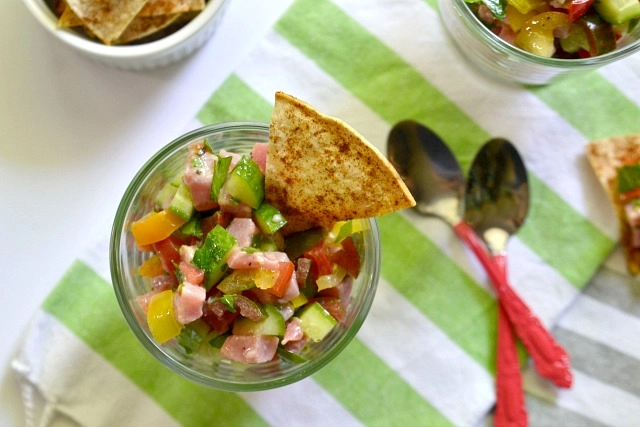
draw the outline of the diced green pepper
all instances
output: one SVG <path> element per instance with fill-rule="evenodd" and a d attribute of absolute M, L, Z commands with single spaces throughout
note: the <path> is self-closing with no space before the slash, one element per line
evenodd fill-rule
<path fill-rule="evenodd" d="M 292 234 L 286 237 L 285 242 L 285 251 L 290 259 L 296 259 L 302 255 L 307 250 L 314 246 L 326 237 L 327 231 L 320 227 L 316 227 L 300 232 Z"/>
<path fill-rule="evenodd" d="M 256 223 L 260 229 L 264 234 L 273 234 L 282 228 L 287 222 L 282 215 L 279 210 L 264 200 L 260 205 L 256 211 L 255 209 L 253 216 Z"/>
<path fill-rule="evenodd" d="M 217 201 L 219 200 L 220 191 L 226 180 L 229 167 L 231 163 L 232 158 L 231 156 L 225 157 L 220 157 L 218 154 L 217 160 L 212 179 L 211 191 L 210 196 L 211 199 Z"/>
<path fill-rule="evenodd" d="M 236 200 L 249 206 L 254 209 L 258 208 L 262 202 L 264 197 L 264 177 L 258 164 L 247 156 L 242 156 L 227 178 L 225 190 Z"/>
<path fill-rule="evenodd" d="M 229 232 L 220 225 L 216 225 L 207 235 L 204 242 L 201 247 L 196 250 L 193 259 L 193 264 L 205 272 L 205 286 L 208 291 L 223 275 L 228 267 L 226 263 L 227 259 L 232 248 L 236 245 L 237 241 Z"/>
<path fill-rule="evenodd" d="M 190 219 L 194 211 L 194 206 L 190 190 L 187 184 L 183 180 L 178 187 L 167 209 L 177 216 L 186 221 Z"/>
<path fill-rule="evenodd" d="M 618 194 L 623 194 L 640 187 L 640 165 L 623 165 L 618 171 Z"/>
<path fill-rule="evenodd" d="M 199 319 L 185 326 L 175 340 L 185 349 L 186 354 L 193 354 L 201 345 L 209 331 L 208 325 L 203 320 Z"/>

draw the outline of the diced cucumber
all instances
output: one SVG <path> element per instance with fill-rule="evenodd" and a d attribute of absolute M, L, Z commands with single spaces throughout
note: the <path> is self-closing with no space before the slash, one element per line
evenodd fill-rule
<path fill-rule="evenodd" d="M 236 245 L 236 239 L 225 229 L 221 225 L 216 225 L 207 235 L 202 246 L 195 251 L 192 263 L 205 272 L 205 286 L 208 291 L 223 275 L 228 268 L 226 261 L 232 248 Z"/>
<path fill-rule="evenodd" d="M 198 215 L 192 215 L 188 222 L 183 225 L 180 229 L 181 233 L 186 236 L 193 236 L 199 238 L 201 238 L 203 234 L 200 219 Z"/>
<path fill-rule="evenodd" d="M 238 162 L 229 175 L 226 182 L 226 191 L 235 199 L 255 209 L 259 207 L 264 197 L 264 177 L 258 164 L 247 156 L 243 156 Z"/>
<path fill-rule="evenodd" d="M 320 303 L 315 302 L 304 308 L 299 316 L 301 323 L 301 327 L 306 336 L 313 341 L 318 342 L 322 340 L 333 328 L 338 323 L 336 319 L 324 309 Z"/>
<path fill-rule="evenodd" d="M 219 198 L 220 191 L 225 182 L 227 178 L 228 170 L 231 163 L 232 156 L 224 157 L 217 156 L 217 160 L 212 179 L 210 198 L 218 202 Z"/>
<path fill-rule="evenodd" d="M 640 2 L 637 0 L 596 0 L 594 7 L 597 13 L 605 20 L 613 24 L 622 24 L 632 19 L 640 17 Z"/>
<path fill-rule="evenodd" d="M 253 216 L 256 223 L 260 229 L 264 234 L 273 234 L 282 228 L 287 222 L 278 209 L 265 201 L 263 201 L 255 211 Z"/>
<path fill-rule="evenodd" d="M 288 351 L 283 348 L 279 346 L 277 350 L 277 353 L 279 357 L 295 364 L 299 364 L 307 362 L 306 358 L 298 354 Z"/>
<path fill-rule="evenodd" d="M 285 330 L 285 323 L 284 318 L 278 309 L 273 304 L 264 304 L 265 318 L 257 323 L 245 317 L 238 318 L 234 323 L 232 334 L 236 335 L 263 335 L 284 336 Z"/>
<path fill-rule="evenodd" d="M 280 251 L 282 248 L 278 244 L 276 240 L 273 235 L 258 234 L 252 238 L 252 247 L 256 249 L 257 251 L 268 252 Z"/>
<path fill-rule="evenodd" d="M 170 181 L 165 184 L 157 194 L 155 199 L 155 203 L 158 209 L 165 209 L 173 198 L 176 193 L 179 186 L 182 181 L 183 173 L 180 173 Z"/>
<path fill-rule="evenodd" d="M 209 344 L 213 347 L 217 349 L 220 349 L 224 343 L 224 341 L 231 335 L 227 334 L 222 334 L 212 338 L 209 342 Z"/>
<path fill-rule="evenodd" d="M 167 209 L 174 214 L 187 222 L 191 217 L 194 210 L 193 202 L 190 190 L 187 184 L 183 180 L 178 187 L 176 192 Z"/>

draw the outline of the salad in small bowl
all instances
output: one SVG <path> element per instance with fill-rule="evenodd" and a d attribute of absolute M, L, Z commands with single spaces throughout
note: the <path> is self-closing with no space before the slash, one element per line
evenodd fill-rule
<path fill-rule="evenodd" d="M 626 57 L 640 50 L 640 3 L 636 0 L 442 0 L 440 4 L 443 21 L 454 42 L 466 58 L 479 69 L 494 77 L 507 82 L 537 85 L 550 83 L 593 70 Z"/>
<path fill-rule="evenodd" d="M 300 121 L 288 119 L 306 105 L 290 97 L 280 97 L 277 109 L 286 119 L 263 123 L 244 122 L 209 125 L 180 137 L 157 152 L 137 173 L 122 198 L 113 226 L 110 251 L 113 286 L 125 319 L 140 342 L 166 367 L 199 384 L 227 391 L 253 391 L 282 386 L 307 377 L 331 361 L 352 340 L 366 318 L 375 294 L 380 268 L 380 243 L 375 216 L 379 213 L 411 206 L 415 203 L 394 169 L 367 143 L 336 147 L 346 141 L 343 127 L 337 140 L 332 133 L 310 132 L 304 125 L 310 111 L 303 111 Z M 374 177 L 392 186 L 382 187 L 369 207 L 357 198 L 364 192 L 357 186 L 364 176 L 382 172 Z M 336 173 L 334 177 L 318 170 L 329 163 Z M 378 165 L 368 157 L 357 160 L 360 154 L 380 156 Z M 315 115 L 310 122 L 314 127 L 319 116 Z M 304 154 L 296 150 L 304 145 Z"/>

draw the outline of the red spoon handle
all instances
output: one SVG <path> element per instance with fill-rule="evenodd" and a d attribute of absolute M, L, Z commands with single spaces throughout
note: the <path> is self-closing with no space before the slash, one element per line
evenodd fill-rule
<path fill-rule="evenodd" d="M 488 275 L 511 323 L 533 360 L 536 371 L 542 376 L 550 380 L 560 387 L 570 388 L 573 378 L 570 367 L 570 358 L 564 349 L 557 343 L 553 337 L 544 327 L 537 317 L 513 290 L 506 279 L 501 275 L 498 267 L 494 264 L 483 243 L 470 226 L 465 221 L 461 221 L 453 227 L 456 233 L 474 253 L 481 263 Z"/>
<path fill-rule="evenodd" d="M 522 383 L 522 376 L 520 364 L 517 356 L 516 343 L 513 330 L 502 304 L 498 303 L 498 335 L 496 384 L 497 394 L 496 410 L 494 416 L 494 427 L 523 427 L 528 425 L 528 419 Z M 501 271 L 506 281 L 506 258 L 502 256 L 493 256 L 494 262 Z"/>

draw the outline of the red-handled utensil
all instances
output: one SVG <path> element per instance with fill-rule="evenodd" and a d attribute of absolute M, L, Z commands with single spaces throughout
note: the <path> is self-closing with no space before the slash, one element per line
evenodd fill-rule
<path fill-rule="evenodd" d="M 483 239 L 492 256 L 492 260 L 499 270 L 502 277 L 507 280 L 507 264 L 506 249 L 507 239 L 521 227 L 528 212 L 529 200 L 529 191 L 528 178 L 525 166 L 516 149 L 507 140 L 493 139 L 483 145 L 474 158 L 468 174 L 465 201 L 465 219 Z M 503 304 L 498 302 L 498 314 L 496 396 L 496 408 L 494 414 L 494 426 L 499 427 L 523 427 L 529 425 L 522 383 L 521 367 L 517 354 L 514 332 L 506 314 Z"/>
<path fill-rule="evenodd" d="M 417 202 L 416 209 L 423 214 L 439 217 L 451 225 L 456 233 L 471 249 L 485 269 L 508 316 L 516 331 L 534 361 L 534 365 L 539 374 L 549 379 L 560 387 L 570 387 L 572 380 L 568 355 L 558 344 L 533 313 L 511 288 L 499 269 L 492 261 L 484 244 L 469 225 L 462 218 L 462 207 L 465 189 L 465 182 L 461 169 L 454 156 L 444 142 L 434 133 L 417 122 L 408 120 L 398 123 L 392 129 L 388 137 L 388 157 L 407 185 Z"/>

